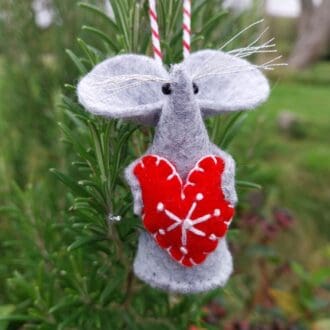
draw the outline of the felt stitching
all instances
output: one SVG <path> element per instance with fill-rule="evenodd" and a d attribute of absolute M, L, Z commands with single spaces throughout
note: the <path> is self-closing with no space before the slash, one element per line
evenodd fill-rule
<path fill-rule="evenodd" d="M 155 206 L 155 211 L 159 214 L 164 214 L 171 222 L 166 225 L 151 231 L 152 237 L 158 242 L 158 235 L 165 237 L 166 233 L 170 233 L 175 230 L 180 229 L 181 234 L 180 239 L 181 244 L 179 250 L 182 255 L 179 259 L 172 254 L 178 253 L 174 250 L 174 244 L 167 246 L 165 250 L 179 263 L 188 267 L 196 266 L 206 259 L 196 260 L 191 256 L 188 256 L 189 263 L 185 261 L 185 256 L 189 254 L 188 243 L 188 233 L 192 233 L 193 236 L 206 237 L 211 241 L 217 242 L 222 236 L 217 236 L 214 232 L 208 233 L 194 226 L 205 223 L 214 218 L 219 218 L 222 214 L 220 209 L 216 207 L 210 212 L 198 216 L 194 215 L 199 202 L 203 201 L 205 197 L 203 193 L 197 191 L 194 195 L 195 196 L 184 216 L 179 215 L 169 209 L 161 198 Z M 148 159 L 148 163 L 159 168 L 162 162 L 173 172 L 165 178 L 167 182 L 169 177 L 176 177 L 180 185 L 180 190 L 181 200 L 185 200 L 186 197 L 184 193 L 187 188 L 191 185 L 191 176 L 199 172 L 204 173 L 206 169 L 201 164 L 206 160 L 211 159 L 215 165 L 219 165 L 219 161 L 224 162 L 213 155 L 208 155 L 201 158 L 191 170 L 187 176 L 186 183 L 182 186 L 182 181 L 174 166 L 166 159 L 157 155 L 151 154 L 142 158 L 136 165 L 134 169 L 134 175 L 141 181 L 138 169 L 139 165 L 144 171 L 148 171 L 148 167 L 146 168 L 145 160 Z M 223 221 L 227 229 L 233 217 Z M 145 225 L 146 219 L 146 212 L 141 216 Z M 203 255 L 208 256 L 209 252 L 201 251 Z M 148 181 L 151 185 L 153 181 L 151 176 Z M 142 184 L 142 195 L 144 195 L 144 187 Z M 233 209 L 232 205 L 228 204 L 228 208 Z M 223 174 L 219 173 L 220 178 Z M 154 163 L 150 163 L 152 159 Z"/>

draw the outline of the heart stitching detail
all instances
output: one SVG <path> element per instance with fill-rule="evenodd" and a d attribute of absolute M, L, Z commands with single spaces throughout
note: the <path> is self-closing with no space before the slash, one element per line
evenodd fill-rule
<path fill-rule="evenodd" d="M 221 157 L 210 155 L 202 158 L 189 173 L 184 184 L 174 166 L 165 158 L 155 155 L 145 155 L 134 168 L 134 174 L 140 183 L 143 206 L 142 218 L 144 226 L 161 248 L 167 251 L 172 258 L 183 266 L 190 267 L 203 263 L 209 254 L 215 250 L 218 245 L 219 239 L 225 235 L 234 215 L 234 208 L 225 198 L 222 188 L 222 175 L 224 171 L 225 163 Z"/>

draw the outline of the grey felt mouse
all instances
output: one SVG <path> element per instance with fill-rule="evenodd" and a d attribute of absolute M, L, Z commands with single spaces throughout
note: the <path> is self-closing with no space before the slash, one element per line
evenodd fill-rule
<path fill-rule="evenodd" d="M 234 214 L 234 208 L 237 202 L 235 187 L 235 163 L 231 156 L 211 142 L 203 121 L 205 117 L 218 114 L 252 109 L 265 101 L 269 93 L 269 83 L 257 67 L 236 55 L 213 50 L 204 50 L 192 54 L 181 63 L 171 66 L 169 71 L 153 59 L 146 56 L 130 54 L 113 57 L 99 64 L 78 83 L 78 95 L 80 103 L 90 112 L 107 117 L 134 120 L 143 124 L 156 126 L 153 142 L 144 155 L 126 168 L 125 175 L 134 197 L 134 213 L 141 217 L 145 229 L 140 234 L 138 248 L 134 263 L 134 271 L 138 277 L 152 286 L 173 292 L 188 293 L 206 291 L 225 284 L 233 269 L 232 258 L 227 246 L 226 233 Z"/>

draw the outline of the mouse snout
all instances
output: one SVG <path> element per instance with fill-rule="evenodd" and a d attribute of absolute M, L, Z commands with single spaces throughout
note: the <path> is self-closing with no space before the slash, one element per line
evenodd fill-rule
<path fill-rule="evenodd" d="M 188 75 L 186 71 L 182 66 L 178 65 L 173 65 L 175 66 L 172 66 L 170 73 L 173 83 L 184 86 L 189 84 L 190 82 L 191 84 L 191 80 Z"/>
<path fill-rule="evenodd" d="M 170 73 L 171 79 L 171 84 L 173 88 L 173 92 L 179 93 L 183 95 L 190 96 L 192 96 L 194 92 L 194 89 L 192 80 L 185 69 L 182 66 L 178 65 L 174 65 L 171 69 Z"/>

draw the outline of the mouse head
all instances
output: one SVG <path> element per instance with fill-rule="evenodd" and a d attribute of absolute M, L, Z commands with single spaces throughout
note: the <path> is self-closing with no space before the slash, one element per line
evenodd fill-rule
<path fill-rule="evenodd" d="M 267 80 L 261 72 L 258 67 L 237 56 L 214 50 L 204 50 L 192 54 L 181 63 L 172 66 L 169 72 L 159 63 L 152 58 L 141 55 L 119 55 L 104 61 L 99 64 L 79 82 L 77 91 L 79 101 L 89 112 L 106 117 L 134 120 L 146 125 L 156 125 L 168 102 L 172 102 L 174 106 L 170 107 L 174 111 L 182 111 L 182 106 L 179 110 L 175 105 L 180 98 L 180 103 L 193 105 L 193 107 L 183 107 L 187 113 L 190 109 L 198 109 L 203 116 L 207 116 L 222 113 L 253 109 L 267 99 L 269 92 L 269 86 Z"/>

